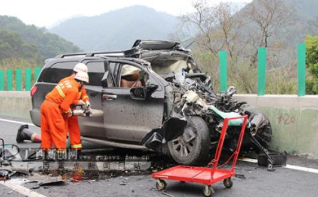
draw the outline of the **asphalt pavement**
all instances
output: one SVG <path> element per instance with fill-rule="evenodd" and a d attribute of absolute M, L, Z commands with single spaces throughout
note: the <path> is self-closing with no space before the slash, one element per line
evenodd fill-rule
<path fill-rule="evenodd" d="M 167 186 L 165 192 L 157 191 L 155 184 L 155 180 L 151 178 L 150 172 L 144 173 L 131 173 L 126 171 L 112 176 L 98 176 L 90 177 L 78 182 L 72 182 L 69 178 L 63 184 L 55 184 L 46 186 L 36 187 L 37 183 L 31 182 L 27 183 L 26 180 L 30 180 L 31 176 L 13 176 L 11 180 L 6 182 L 0 181 L 0 196 L 68 196 L 72 197 L 85 196 L 89 197 L 100 196 L 126 197 L 139 196 L 174 196 L 178 197 L 185 196 L 203 196 L 203 185 L 192 183 L 184 183 L 176 181 L 167 181 Z M 226 189 L 222 182 L 217 183 L 212 186 L 216 193 L 212 196 L 233 197 L 312 197 L 318 196 L 318 160 L 313 160 L 298 156 L 288 156 L 287 162 L 288 166 L 296 166 L 297 170 L 284 167 L 278 167 L 272 172 L 267 171 L 265 167 L 260 167 L 255 163 L 242 161 L 238 161 L 236 168 L 236 177 L 231 178 L 234 184 L 231 189 Z M 25 122 L 31 122 L 29 120 L 5 117 L 0 117 L 0 138 L 3 138 L 7 144 L 17 144 L 15 140 L 18 128 Z M 29 142 L 17 145 L 22 148 L 38 148 L 40 144 L 34 144 Z M 30 129 L 35 132 L 40 133 L 40 129 L 30 125 Z M 163 157 L 161 162 L 163 163 L 169 159 Z"/>

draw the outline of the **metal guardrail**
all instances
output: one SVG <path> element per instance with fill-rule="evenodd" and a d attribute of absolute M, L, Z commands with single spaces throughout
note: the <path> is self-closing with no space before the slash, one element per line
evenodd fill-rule
<path fill-rule="evenodd" d="M 306 66 L 306 44 L 298 44 L 298 96 L 305 96 L 305 90 L 306 76 L 305 72 Z M 259 97 L 265 95 L 266 79 L 266 59 L 267 49 L 261 46 L 258 50 L 258 70 L 257 93 Z M 21 69 L 15 69 L 15 91 L 20 91 L 24 90 L 26 91 L 30 91 L 32 84 L 32 68 L 25 68 L 25 74 L 24 79 L 26 80 L 22 84 L 22 73 Z M 221 92 L 225 92 L 227 88 L 227 51 L 220 51 L 219 54 L 220 76 L 220 87 Z M 6 72 L 6 80 L 5 77 L 4 71 L 0 70 L 0 91 L 13 91 L 13 71 L 9 69 Z M 34 76 L 34 80 L 36 81 L 41 71 L 41 67 L 35 67 Z M 78 55 L 83 55 L 81 54 L 90 55 L 86 53 L 77 53 L 75 54 L 65 54 L 58 56 L 62 58 L 67 56 Z M 108 52 L 97 52 L 91 54 L 104 54 Z M 109 53 L 118 53 L 123 51 L 114 51 Z M 6 81 L 6 86 L 4 85 Z"/>
<path fill-rule="evenodd" d="M 25 68 L 24 71 L 24 77 L 22 75 L 22 70 L 17 68 L 14 72 L 10 69 L 6 70 L 6 73 L 2 70 L 0 70 L 0 91 L 14 91 L 12 90 L 18 91 L 22 91 L 22 90 L 26 91 L 30 91 L 32 86 L 32 78 L 35 82 L 36 81 L 40 73 L 41 69 L 41 67 L 35 67 L 34 72 L 33 78 L 32 77 L 32 69 L 30 68 Z M 13 80 L 13 76 L 15 73 L 15 80 Z M 13 87 L 13 82 L 15 82 L 15 87 Z M 21 78 L 25 78 L 23 82 Z"/>
<path fill-rule="evenodd" d="M 305 73 L 306 65 L 306 45 L 304 44 L 298 44 L 298 96 L 305 96 L 306 87 L 306 71 Z M 267 52 L 267 48 L 261 47 L 259 48 L 258 49 L 258 73 L 257 88 L 257 92 L 258 96 L 262 96 L 265 95 L 266 79 L 266 64 Z M 226 51 L 220 51 L 219 54 L 220 76 L 220 88 L 221 92 L 225 92 L 227 88 L 227 56 Z"/>

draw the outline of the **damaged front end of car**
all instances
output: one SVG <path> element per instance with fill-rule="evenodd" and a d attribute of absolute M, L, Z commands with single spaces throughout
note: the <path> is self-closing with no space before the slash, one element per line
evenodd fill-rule
<path fill-rule="evenodd" d="M 169 115 L 164 123 L 162 128 L 154 130 L 146 135 L 142 143 L 147 147 L 158 151 L 164 146 L 168 147 L 170 155 L 179 163 L 188 165 L 191 164 L 195 165 L 204 162 L 208 160 L 211 149 L 216 148 L 223 124 L 223 120 L 226 118 L 241 116 L 246 114 L 250 117 L 246 128 L 247 132 L 263 146 L 267 147 L 271 140 L 271 136 L 272 132 L 269 120 L 264 114 L 255 109 L 248 107 L 245 102 L 238 102 L 231 98 L 236 91 L 234 86 L 229 87 L 225 93 L 218 94 L 213 91 L 210 78 L 201 73 L 190 74 L 181 72 L 165 78 L 169 83 L 173 91 L 173 105 Z M 236 145 L 242 122 L 241 120 L 230 120 L 224 148 L 233 152 Z M 243 149 L 255 148 L 253 142 L 246 136 L 243 142 Z"/>
<path fill-rule="evenodd" d="M 171 117 L 166 121 L 164 122 L 162 127 L 160 128 L 154 129 L 150 132 L 145 135 L 141 143 L 148 148 L 154 150 L 158 152 L 160 152 L 162 148 L 162 145 L 165 144 L 170 141 L 175 139 L 181 135 L 182 135 L 187 124 L 187 122 L 185 118 L 181 117 Z"/>
<path fill-rule="evenodd" d="M 210 77 L 200 71 L 192 56 L 191 50 L 182 48 L 178 42 L 137 40 L 132 49 L 126 52 L 125 55 L 142 59 L 151 63 L 152 70 L 163 78 L 169 84 L 165 93 L 166 95 L 167 110 L 164 120 L 174 124 L 168 124 L 159 129 L 154 130 L 144 137 L 143 144 L 147 147 L 157 150 L 163 149 L 167 149 L 172 158 L 179 163 L 187 165 L 200 163 L 208 160 L 211 149 L 216 148 L 223 124 L 224 118 L 235 116 L 248 115 L 249 118 L 242 146 L 242 150 L 247 150 L 255 148 L 255 140 L 263 147 L 268 147 L 272 136 L 272 130 L 270 122 L 266 115 L 254 108 L 248 106 L 246 102 L 238 102 L 231 97 L 236 93 L 236 88 L 231 85 L 226 92 L 216 93 L 213 89 Z M 232 152 L 236 145 L 241 123 L 238 121 L 232 121 L 229 126 L 225 141 L 224 148 Z M 167 139 L 164 136 L 174 136 Z M 166 134 L 171 131 L 174 134 Z"/>

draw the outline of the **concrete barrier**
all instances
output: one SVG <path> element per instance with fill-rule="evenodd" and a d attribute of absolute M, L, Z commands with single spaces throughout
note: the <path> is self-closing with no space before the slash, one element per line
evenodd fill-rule
<path fill-rule="evenodd" d="M 258 108 L 268 116 L 271 122 L 273 130 L 273 136 L 271 146 L 272 149 L 280 151 L 285 151 L 291 154 L 305 155 L 311 158 L 318 158 L 318 96 L 308 95 L 310 96 L 299 97 L 296 95 L 267 95 L 263 96 L 251 95 L 235 95 L 235 99 L 239 101 L 246 101 L 250 106 Z"/>
<path fill-rule="evenodd" d="M 31 99 L 30 92 L 26 91 L 0 91 L 0 115 L 15 117 L 24 118 L 30 119 L 30 115 L 29 111 L 32 107 L 31 103 Z"/>
<path fill-rule="evenodd" d="M 305 155 L 311 158 L 318 158 L 318 96 L 309 96 L 299 97 L 296 95 L 267 95 L 263 96 L 251 95 L 235 95 L 234 98 L 239 101 L 246 101 L 250 106 L 258 108 L 268 116 L 271 122 L 273 130 L 273 137 L 271 145 L 271 148 L 275 150 L 282 151 L 293 154 Z M 0 99 L 1 103 L 0 108 L 0 115 L 26 118 L 30 119 L 29 111 L 31 108 L 31 98 L 28 92 L 0 92 Z"/>

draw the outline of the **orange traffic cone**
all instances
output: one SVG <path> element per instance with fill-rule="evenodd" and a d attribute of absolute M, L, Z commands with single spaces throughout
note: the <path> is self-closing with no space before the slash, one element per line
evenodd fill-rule
<path fill-rule="evenodd" d="M 23 140 L 30 140 L 34 143 L 41 143 L 41 136 L 36 133 L 29 130 L 29 126 L 27 125 L 23 125 L 19 128 L 16 139 L 17 143 L 21 143 L 25 141 Z"/>

